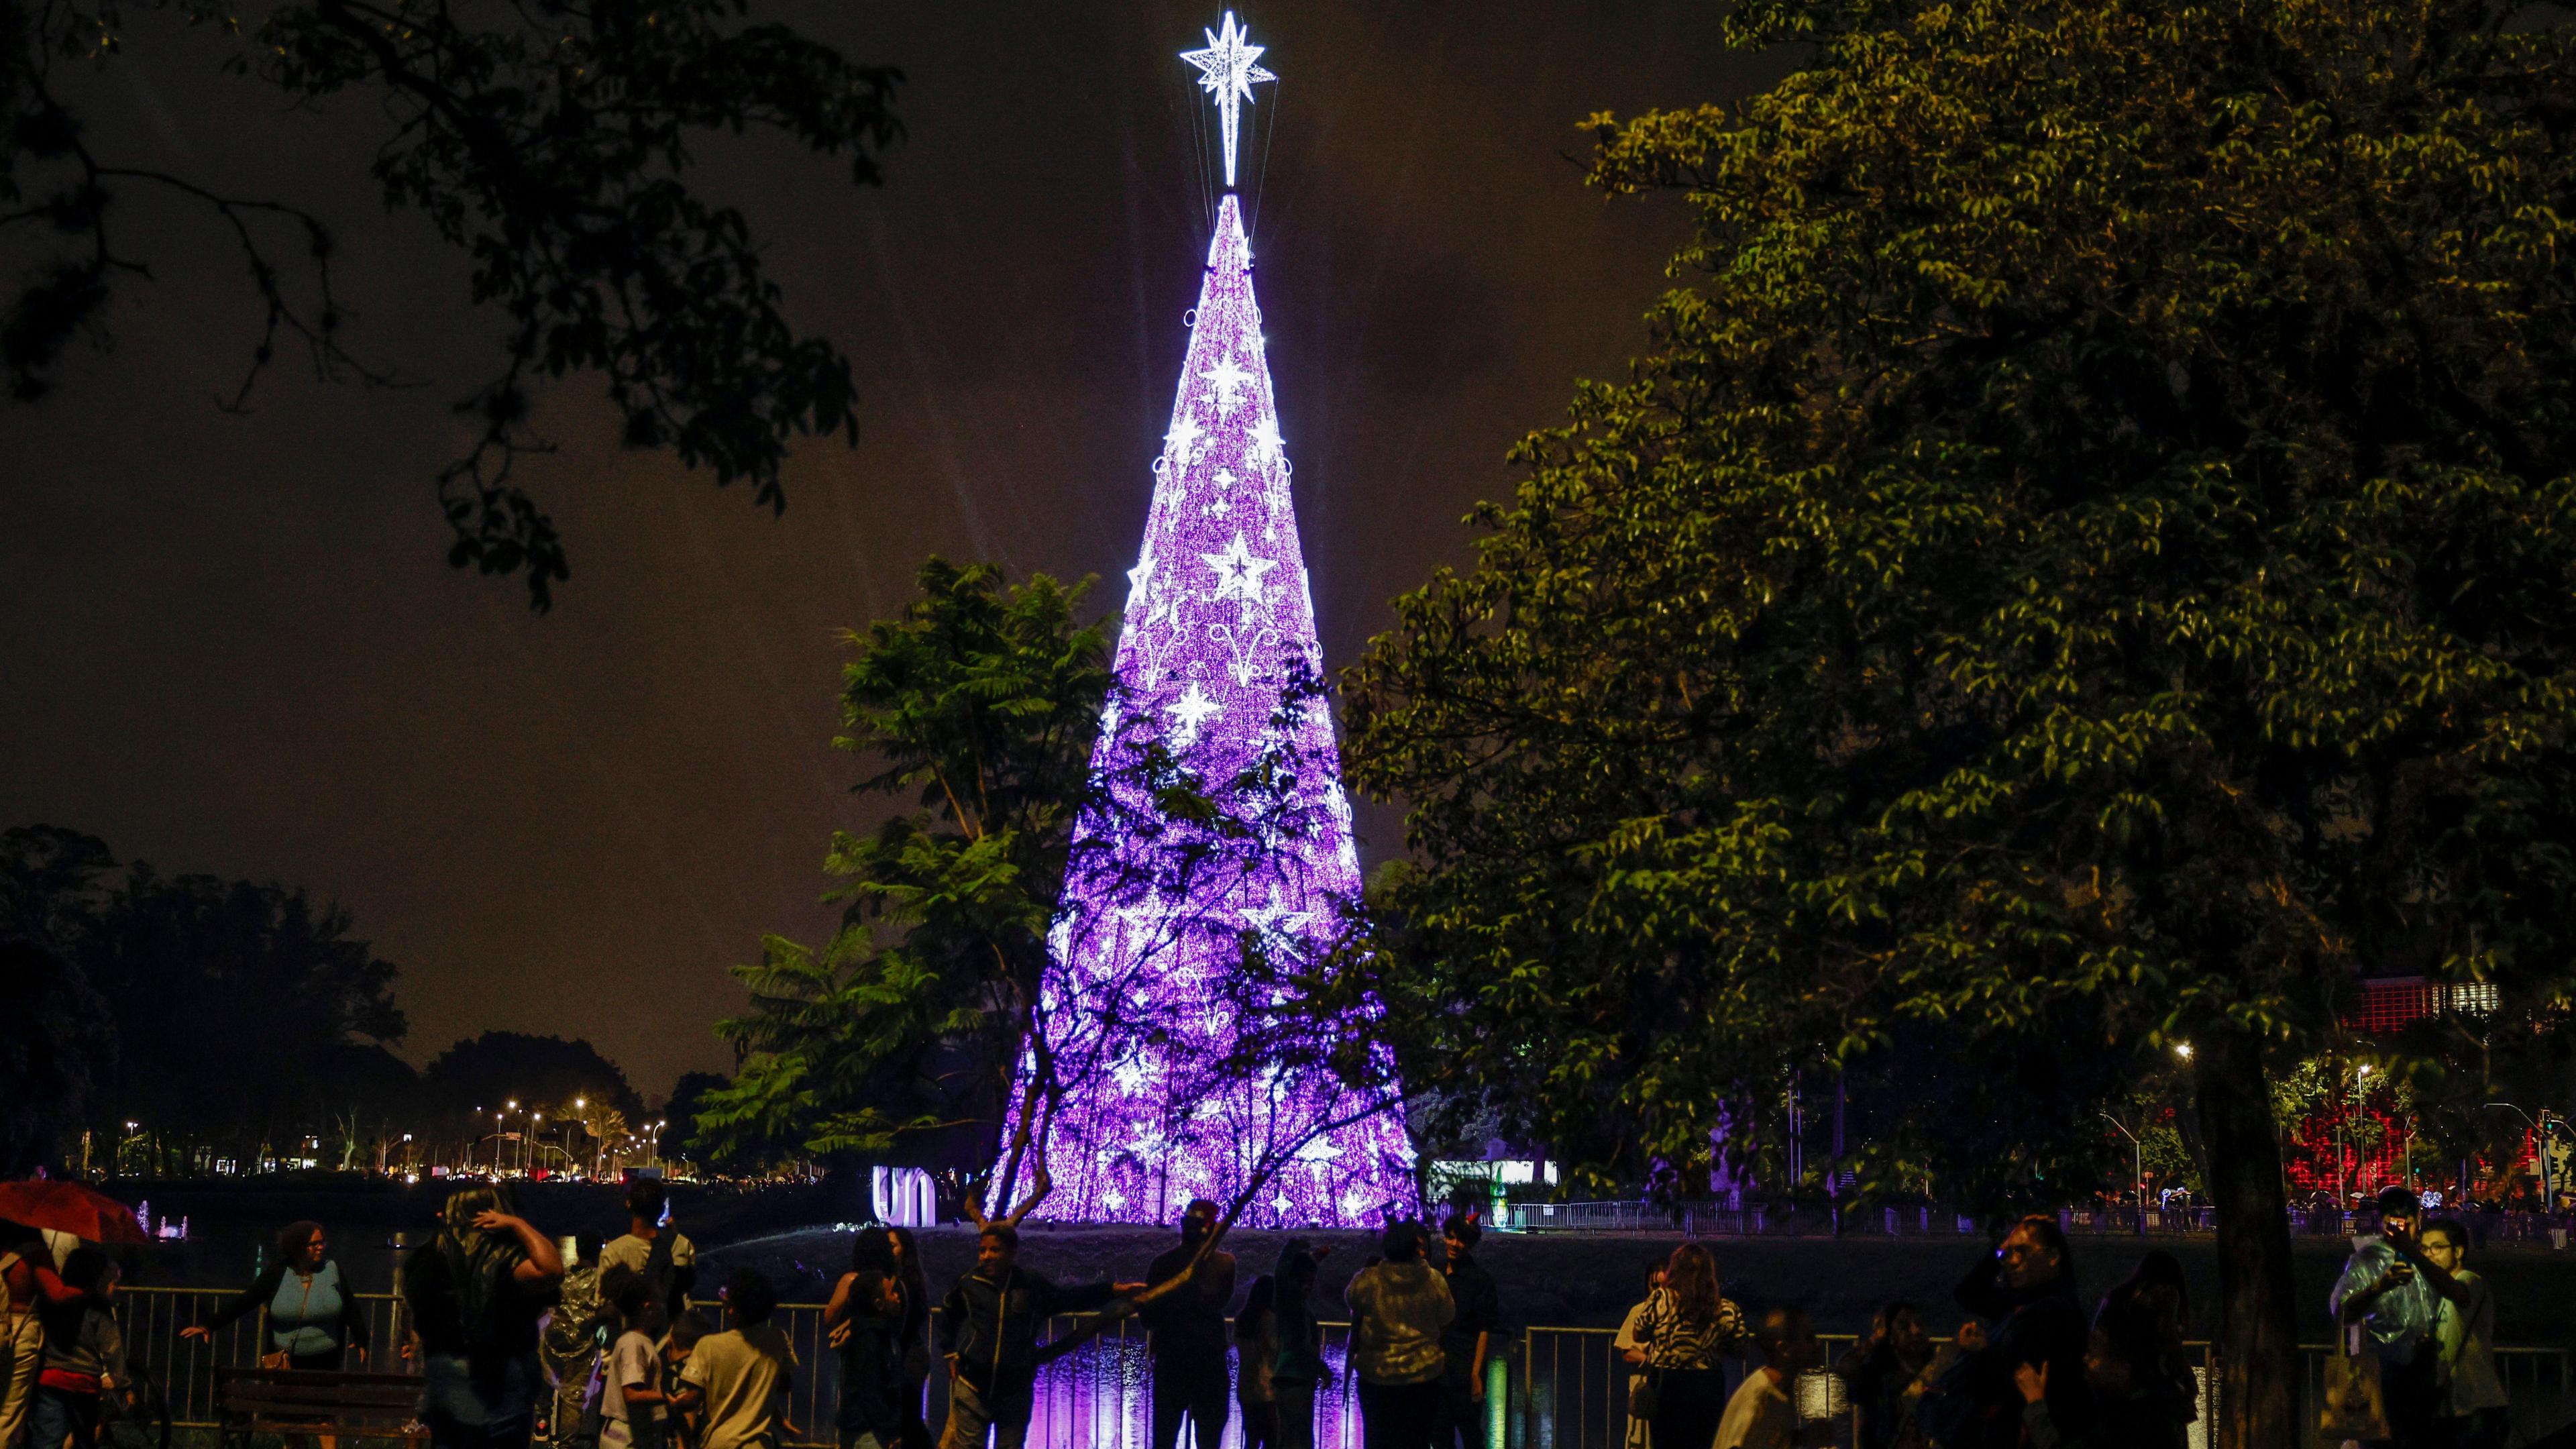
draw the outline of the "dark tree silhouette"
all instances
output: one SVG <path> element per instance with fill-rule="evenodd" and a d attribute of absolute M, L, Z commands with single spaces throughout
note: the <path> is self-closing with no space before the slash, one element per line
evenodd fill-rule
<path fill-rule="evenodd" d="M 454 7 L 445 0 L 307 0 L 275 6 L 251 35 L 215 0 L 0 0 L 0 241 L 15 242 L 18 279 L 0 311 L 0 365 L 10 398 L 31 403 L 56 386 L 63 357 L 82 338 L 103 340 L 105 307 L 118 288 L 152 276 L 115 203 L 129 194 L 156 193 L 194 203 L 219 244 L 238 249 L 265 316 L 227 405 L 241 408 L 282 346 L 299 350 L 324 378 L 394 382 L 400 369 L 362 358 L 346 332 L 330 226 L 292 198 L 235 195 L 98 150 L 62 80 L 66 68 L 116 64 L 129 47 L 162 42 L 179 26 L 214 27 L 241 42 L 228 66 L 258 87 L 243 103 L 311 107 L 348 96 L 372 102 L 334 115 L 376 118 L 383 139 L 369 172 L 389 206 L 415 212 L 474 263 L 470 300 L 503 320 L 501 358 L 457 403 L 479 428 L 469 449 L 438 474 L 439 499 L 454 533 L 450 562 L 498 575 L 524 571 L 535 608 L 569 572 L 563 544 L 540 505 L 512 480 L 517 458 L 551 446 L 531 428 L 529 383 L 578 372 L 603 373 L 628 446 L 665 448 L 780 509 L 779 463 L 796 435 L 855 434 L 849 364 L 828 342 L 790 327 L 742 214 L 697 193 L 692 140 L 707 134 L 768 130 L 822 155 L 847 157 L 855 184 L 875 184 L 883 151 L 901 132 L 890 105 L 900 72 L 857 64 L 781 25 L 745 23 L 747 0 L 522 0 L 507 6 Z"/>
<path fill-rule="evenodd" d="M 65 1139 L 90 1108 L 100 1074 L 116 1062 L 114 1030 L 106 1001 L 92 988 L 75 960 L 28 936 L 0 935 L 0 1021 L 10 1024 L 0 1035 L 0 1178 L 24 1177 L 37 1166 L 61 1161 Z"/>
<path fill-rule="evenodd" d="M 157 1149 L 188 1163 L 194 1146 L 230 1144 L 252 1159 L 255 1149 L 328 1127 L 324 1090 L 353 1038 L 399 1042 L 406 1022 L 391 996 L 397 968 L 375 956 L 368 942 L 350 937 L 354 919 L 338 904 L 317 907 L 300 889 L 200 875 L 163 878 L 139 862 L 103 908 L 82 953 L 91 981 L 116 1005 L 120 1063 L 102 1096 L 103 1121 L 135 1120 L 151 1124 Z"/>
<path fill-rule="evenodd" d="M 642 1117 L 642 1102 L 620 1068 L 586 1040 L 503 1031 L 490 1031 L 452 1045 L 424 1068 L 421 1078 L 436 1111 L 458 1117 L 479 1109 L 487 1115 L 512 1099 L 533 1110 L 552 1110 L 579 1097 L 606 1101 L 630 1120 Z"/>

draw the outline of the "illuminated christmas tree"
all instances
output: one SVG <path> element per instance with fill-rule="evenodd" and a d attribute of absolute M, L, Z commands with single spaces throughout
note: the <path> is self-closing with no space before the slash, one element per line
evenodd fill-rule
<path fill-rule="evenodd" d="M 1270 75 L 1230 12 L 1203 50 L 1185 53 L 1220 112 L 1226 180 L 1171 422 L 1159 460 L 1144 543 L 1130 583 L 1115 664 L 1120 686 L 1093 759 L 1103 779 L 1118 780 L 1157 742 L 1231 806 L 1264 792 L 1225 790 L 1271 765 L 1265 828 L 1237 848 L 1187 828 L 1138 829 L 1151 793 L 1123 782 L 1080 830 L 1065 915 L 1055 928 L 1043 1030 L 1069 1085 L 1046 1130 L 1053 1189 L 1034 1216 L 1079 1221 L 1171 1221 L 1194 1196 L 1230 1201 L 1257 1170 L 1276 1169 L 1240 1215 L 1247 1225 L 1362 1225 L 1414 1200 L 1409 1143 L 1393 1110 L 1351 1119 L 1353 1094 L 1319 1074 L 1209 1077 L 1242 1019 L 1225 988 L 1240 979 L 1246 939 L 1293 957 L 1329 934 L 1362 885 L 1328 711 L 1296 688 L 1323 668 L 1235 178 L 1239 108 Z M 1031 1165 L 1007 1152 L 987 1201 L 1006 1202 L 1031 1179 Z"/>

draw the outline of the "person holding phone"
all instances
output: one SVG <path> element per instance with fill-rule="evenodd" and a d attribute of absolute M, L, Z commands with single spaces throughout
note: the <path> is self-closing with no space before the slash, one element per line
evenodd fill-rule
<path fill-rule="evenodd" d="M 2432 1344 L 2441 1301 L 2415 1237 L 2423 1215 L 2419 1198 L 2403 1186 L 2388 1186 L 2376 1196 L 2381 1231 L 2360 1238 L 2329 1298 L 2336 1323 L 2348 1333 L 2359 1330 L 2362 1351 L 2377 1359 L 2383 1403 L 2392 1443 L 2410 1446 L 2428 1442 L 2442 1405 L 2439 1352 Z"/>

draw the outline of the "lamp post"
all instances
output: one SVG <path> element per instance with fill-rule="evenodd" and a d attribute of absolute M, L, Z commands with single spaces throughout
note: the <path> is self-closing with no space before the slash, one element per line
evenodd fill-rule
<path fill-rule="evenodd" d="M 2139 1138 L 2116 1118 L 2104 1111 L 2097 1114 L 2110 1124 L 2133 1144 L 2133 1184 L 2138 1194 L 2139 1215 L 2137 1220 L 2138 1230 L 2143 1233 L 2146 1202 L 2143 1172 L 2143 1148 Z"/>
<path fill-rule="evenodd" d="M 2549 1126 L 2556 1125 L 2566 1128 L 2563 1118 L 2553 1123 L 2552 1113 L 2546 1108 L 2540 1109 L 2536 1118 L 2513 1103 L 2489 1102 L 2484 1107 L 2509 1110 L 2526 1122 L 2533 1136 L 2540 1200 L 2543 1213 L 2553 1210 L 2555 1202 L 2552 1183 L 2548 1132 Z"/>

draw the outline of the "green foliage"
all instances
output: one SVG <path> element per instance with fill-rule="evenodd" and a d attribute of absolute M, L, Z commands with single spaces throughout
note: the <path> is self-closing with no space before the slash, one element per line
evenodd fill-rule
<path fill-rule="evenodd" d="M 456 563 L 499 574 L 523 571 L 538 609 L 569 567 L 552 522 L 510 476 L 516 458 L 550 446 L 530 429 L 531 383 L 579 372 L 604 372 L 627 446 L 668 449 L 724 484 L 748 480 L 758 503 L 783 508 L 779 467 L 794 436 L 855 432 L 850 366 L 827 340 L 795 333 L 743 215 L 693 187 L 694 144 L 705 136 L 771 131 L 816 154 L 847 157 L 854 183 L 876 183 L 882 154 L 901 132 L 890 106 L 900 72 L 855 64 L 783 25 L 744 23 L 748 0 L 627 0 L 462 7 L 435 0 L 304 0 L 272 6 L 230 61 L 278 102 L 355 117 L 382 127 L 370 174 L 388 206 L 414 210 L 473 264 L 470 299 L 505 317 L 500 366 L 457 407 L 479 430 L 471 449 L 438 479 Z M 149 273 L 117 220 L 120 197 L 158 192 L 192 206 L 243 260 L 265 315 L 234 408 L 283 346 L 302 349 L 325 376 L 394 380 L 352 354 L 333 280 L 337 249 L 324 219 L 291 201 L 221 194 L 186 176 L 133 166 L 95 149 L 57 70 L 67 60 L 110 66 L 131 44 L 161 41 L 180 24 L 238 35 L 240 18 L 218 0 L 0 0 L 0 229 L 39 237 L 40 264 L 27 269 L 0 319 L 0 359 L 13 397 L 29 402 L 49 391 L 73 342 L 100 332 L 115 289 Z"/>
<path fill-rule="evenodd" d="M 812 1152 L 891 1150 L 901 1137 L 997 1116 L 1033 1020 L 1049 931 L 1068 867 L 1074 821 L 1092 796 L 1088 763 L 1110 682 L 1105 625 L 1075 622 L 1088 581 L 1068 588 L 1042 575 L 1012 586 L 991 566 L 958 568 L 934 557 L 920 573 L 921 596 L 901 616 L 848 637 L 858 654 L 844 671 L 842 748 L 881 766 L 859 789 L 908 798 L 916 805 L 867 834 L 835 833 L 825 869 L 842 882 L 827 898 L 847 903 L 843 928 L 820 950 L 771 936 L 762 963 L 734 968 L 751 993 L 750 1012 L 717 1025 L 743 1058 L 733 1083 L 706 1096 L 691 1141 L 709 1151 L 740 1151 L 757 1140 L 793 1141 Z"/>
<path fill-rule="evenodd" d="M 2568 27 L 2510 4 L 1892 3 L 1746 7 L 1733 21 L 1749 39 L 1804 38 L 1806 64 L 1745 104 L 1597 120 L 1596 185 L 1684 193 L 1695 225 L 1630 381 L 1582 387 L 1567 425 L 1527 439 L 1516 498 L 1478 510 L 1479 562 L 1413 592 L 1352 677 L 1353 780 L 1407 801 L 1415 863 L 1386 883 L 1398 921 L 1380 986 L 1427 1086 L 1492 1107 L 1578 1164 L 1633 1178 L 1650 1158 L 1704 1162 L 1710 1129 L 1817 1046 L 1863 1077 L 1915 1035 L 2126 1066 L 2167 1041 L 2233 1034 L 2286 1048 L 2328 1040 L 2358 973 L 2494 981 L 2513 1023 L 2566 1013 L 2576 593 L 2576 478 L 2570 478 L 2576 81 Z M 1950 1181 L 1995 1147 L 1935 1112 L 1887 1135 L 1937 1152 Z"/>

